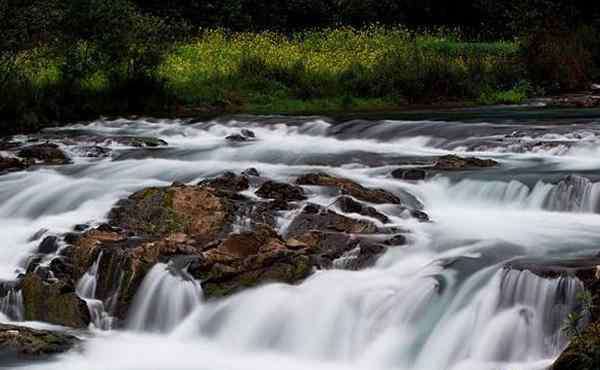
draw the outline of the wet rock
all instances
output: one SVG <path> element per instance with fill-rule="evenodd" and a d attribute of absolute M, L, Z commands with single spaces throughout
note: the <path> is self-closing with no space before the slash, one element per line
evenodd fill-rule
<path fill-rule="evenodd" d="M 395 235 L 391 238 L 385 241 L 384 244 L 388 246 L 402 246 L 406 244 L 407 243 L 407 239 L 405 235 L 400 234 L 396 235 Z"/>
<path fill-rule="evenodd" d="M 54 236 L 49 236 L 45 238 L 44 239 L 38 247 L 38 253 L 45 254 L 50 254 L 54 253 L 58 250 L 59 246 L 58 241 L 58 237 Z"/>
<path fill-rule="evenodd" d="M 243 288 L 252 287 L 265 282 L 283 282 L 292 284 L 300 281 L 308 276 L 312 269 L 309 257 L 302 252 L 288 248 L 281 238 L 271 229 L 267 227 L 260 227 L 256 231 L 237 234 L 233 234 L 205 252 L 191 264 L 188 270 L 190 274 L 201 281 L 204 295 L 210 299 L 229 295 Z"/>
<path fill-rule="evenodd" d="M 305 195 L 304 190 L 300 187 L 285 183 L 281 183 L 273 181 L 267 181 L 256 191 L 256 195 L 262 198 L 267 199 L 273 199 L 279 201 L 299 201 L 307 199 Z"/>
<path fill-rule="evenodd" d="M 111 139 L 123 145 L 128 145 L 136 147 L 148 147 L 153 148 L 163 146 L 167 146 L 168 144 L 167 142 L 161 139 L 153 137 L 116 137 Z"/>
<path fill-rule="evenodd" d="M 77 153 L 83 157 L 90 158 L 105 158 L 111 155 L 112 150 L 109 148 L 98 146 L 82 146 L 74 149 Z"/>
<path fill-rule="evenodd" d="M 403 180 L 414 181 L 425 180 L 427 175 L 426 171 L 422 169 L 399 169 L 392 171 L 391 176 L 394 178 Z"/>
<path fill-rule="evenodd" d="M 248 168 L 242 172 L 242 175 L 250 177 L 260 177 L 260 175 L 259 171 L 255 168 Z"/>
<path fill-rule="evenodd" d="M 246 129 L 242 129 L 239 134 L 233 134 L 226 137 L 226 140 L 233 142 L 245 142 L 255 140 L 256 136 L 254 132 L 250 130 Z"/>
<path fill-rule="evenodd" d="M 73 230 L 77 232 L 82 232 L 90 228 L 90 225 L 86 224 L 79 224 L 74 226 Z"/>
<path fill-rule="evenodd" d="M 17 155 L 22 158 L 36 161 L 48 165 L 60 165 L 70 163 L 69 159 L 64 152 L 60 149 L 58 145 L 50 143 L 43 143 L 45 144 L 32 145 L 24 148 L 19 151 Z"/>
<path fill-rule="evenodd" d="M 463 158 L 459 156 L 453 155 L 449 155 L 438 158 L 432 169 L 442 171 L 463 170 L 494 167 L 498 165 L 498 162 L 490 159 L 482 159 L 474 157 Z"/>
<path fill-rule="evenodd" d="M 67 352 L 79 343 L 79 339 L 69 334 L 53 331 L 39 330 L 13 325 L 0 324 L 0 353 L 3 361 L 43 359 L 51 355 Z"/>
<path fill-rule="evenodd" d="M 255 138 L 256 136 L 254 132 L 248 129 L 242 129 L 241 132 L 242 135 L 248 138 Z"/>
<path fill-rule="evenodd" d="M 43 228 L 39 230 L 27 240 L 30 242 L 32 242 L 41 239 L 48 231 L 48 229 Z"/>
<path fill-rule="evenodd" d="M 207 186 L 226 191 L 238 192 L 243 191 L 249 189 L 249 182 L 248 177 L 244 175 L 238 176 L 232 172 L 226 172 L 218 177 L 201 181 L 199 185 L 203 186 Z"/>
<path fill-rule="evenodd" d="M 79 298 L 74 291 L 74 286 L 68 282 L 58 280 L 56 281 L 45 281 L 36 273 L 28 273 L 22 281 L 22 288 L 24 311 L 24 319 L 28 321 L 42 321 L 54 324 L 77 328 L 86 328 L 90 322 L 90 314 L 86 302 Z"/>
<path fill-rule="evenodd" d="M 340 210 L 346 213 L 354 213 L 362 215 L 368 217 L 374 218 L 378 220 L 383 223 L 387 223 L 390 221 L 388 217 L 378 211 L 373 207 L 367 206 L 359 202 L 348 196 L 341 196 L 336 200 L 335 205 L 340 208 Z"/>
<path fill-rule="evenodd" d="M 426 213 L 420 210 L 410 210 L 409 212 L 411 216 L 412 217 L 420 221 L 421 222 L 429 222 L 430 220 L 429 215 Z"/>
<path fill-rule="evenodd" d="M 183 185 L 164 188 L 148 188 L 134 194 L 127 199 L 119 202 L 109 215 L 111 225 L 130 231 L 140 236 L 149 237 L 157 237 L 180 232 L 197 236 L 201 236 L 207 240 L 211 240 L 222 234 L 232 222 L 234 215 L 233 202 L 228 195 L 210 187 L 202 186 L 188 186 Z"/>
<path fill-rule="evenodd" d="M 296 182 L 299 185 L 305 185 L 318 186 L 333 187 L 337 188 L 344 194 L 350 195 L 359 200 L 376 204 L 383 204 L 387 203 L 394 204 L 400 204 L 401 202 L 400 198 L 388 191 L 381 189 L 376 189 L 366 188 L 359 184 L 351 180 L 332 176 L 324 173 L 314 173 L 301 176 Z"/>
<path fill-rule="evenodd" d="M 17 158 L 9 157 L 5 157 L 0 155 L 0 173 L 3 173 L 23 170 L 27 168 L 28 164 L 25 162 Z"/>
<path fill-rule="evenodd" d="M 378 232 L 378 228 L 373 222 L 365 220 L 360 220 L 344 216 L 323 207 L 313 204 L 308 204 L 299 215 L 295 217 L 288 227 L 288 237 L 294 238 L 304 234 L 309 231 L 316 230 L 354 234 L 372 234 Z"/>

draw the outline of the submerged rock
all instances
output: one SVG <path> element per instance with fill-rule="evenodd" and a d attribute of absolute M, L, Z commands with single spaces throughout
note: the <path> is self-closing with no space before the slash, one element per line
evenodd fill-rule
<path fill-rule="evenodd" d="M 70 163 L 70 160 L 64 152 L 60 149 L 58 145 L 50 143 L 41 144 L 28 146 L 20 150 L 17 155 L 22 158 L 36 161 L 48 165 L 60 165 Z"/>
<path fill-rule="evenodd" d="M 25 327 L 12 325 L 0 324 L 0 353 L 3 361 L 22 360 L 43 359 L 49 356 L 66 352 L 79 343 L 79 339 L 69 334 L 59 332 L 43 330 L 37 330 Z"/>
<path fill-rule="evenodd" d="M 438 159 L 431 169 L 443 171 L 464 170 L 494 167 L 498 165 L 498 162 L 490 159 L 482 159 L 474 157 L 469 157 L 465 158 L 455 155 L 449 155 L 438 158 Z"/>
<path fill-rule="evenodd" d="M 242 129 L 239 134 L 233 134 L 226 137 L 226 140 L 233 142 L 244 142 L 251 141 L 256 139 L 256 136 L 254 132 L 250 130 L 246 129 Z"/>
<path fill-rule="evenodd" d="M 403 180 L 414 181 L 425 180 L 427 176 L 427 172 L 422 169 L 404 169 L 403 168 L 392 171 L 391 176 L 394 178 Z"/>
<path fill-rule="evenodd" d="M 332 187 L 338 188 L 342 194 L 350 195 L 359 200 L 376 204 L 383 204 L 387 203 L 394 204 L 400 204 L 401 202 L 400 198 L 388 191 L 381 189 L 376 189 L 366 188 L 359 184 L 351 180 L 332 176 L 324 173 L 314 173 L 301 176 L 295 181 L 299 185 L 306 185 Z"/>
<path fill-rule="evenodd" d="M 372 234 L 378 232 L 378 228 L 373 222 L 366 220 L 361 220 L 348 217 L 339 214 L 324 207 L 314 204 L 308 204 L 299 215 L 295 217 L 288 227 L 288 236 L 293 238 L 302 235 L 311 230 L 320 230 L 334 232 L 339 232 L 351 234 Z"/>

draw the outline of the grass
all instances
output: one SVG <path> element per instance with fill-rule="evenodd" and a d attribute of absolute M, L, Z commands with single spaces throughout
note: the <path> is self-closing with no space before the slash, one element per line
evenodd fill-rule
<path fill-rule="evenodd" d="M 345 28 L 306 32 L 287 37 L 276 33 L 246 33 L 228 34 L 219 30 L 208 31 L 192 42 L 178 46 L 159 69 L 159 75 L 167 81 L 168 88 L 182 103 L 191 105 L 206 103 L 233 105 L 243 110 L 270 111 L 323 111 L 344 109 L 385 108 L 417 102 L 445 99 L 465 99 L 477 101 L 483 92 L 491 89 L 511 91 L 524 77 L 522 66 L 515 62 L 519 46 L 515 42 L 469 43 L 451 35 L 415 34 L 401 28 L 392 29 L 373 27 L 363 30 Z"/>
<path fill-rule="evenodd" d="M 0 117 L 8 108 L 17 121 L 27 116 L 28 125 L 33 126 L 45 116 L 55 120 L 87 118 L 96 114 L 155 113 L 167 110 L 174 112 L 191 112 L 320 113 L 348 111 L 390 111 L 413 104 L 436 104 L 448 102 L 467 102 L 474 104 L 520 103 L 528 97 L 530 90 L 525 89 L 526 69 L 519 56 L 520 45 L 516 42 L 470 42 L 450 32 L 418 33 L 401 28 L 370 27 L 365 29 L 339 28 L 284 35 L 272 32 L 254 33 L 228 33 L 222 30 L 207 30 L 191 40 L 175 45 L 153 72 L 139 81 L 112 81 L 108 72 L 100 69 L 86 75 L 73 86 L 66 87 L 61 78 L 61 67 L 65 58 L 58 53 L 41 48 L 24 53 L 17 59 L 19 80 L 4 90 L 21 91 L 19 98 L 6 97 L 4 107 L 0 101 Z M 78 51 L 86 63 L 86 50 L 94 47 L 86 44 Z M 148 96 L 138 94 L 150 91 Z"/>

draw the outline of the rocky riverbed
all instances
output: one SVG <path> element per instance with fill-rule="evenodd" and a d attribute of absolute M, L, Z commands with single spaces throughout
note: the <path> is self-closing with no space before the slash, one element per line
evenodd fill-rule
<path fill-rule="evenodd" d="M 200 346 L 209 363 L 217 367 L 230 351 L 254 366 L 264 365 L 257 352 L 284 358 L 291 368 L 308 368 L 332 361 L 336 366 L 417 369 L 446 368 L 459 369 L 546 368 L 558 358 L 555 369 L 572 368 L 596 337 L 597 308 L 578 321 L 582 332 L 576 341 L 561 330 L 569 314 L 581 312 L 580 292 L 592 292 L 595 308 L 600 284 L 597 256 L 600 237 L 600 187 L 594 171 L 600 167 L 592 155 L 600 142 L 600 128 L 588 117 L 568 125 L 556 121 L 542 122 L 348 121 L 340 124 L 318 118 L 244 117 L 206 122 L 143 120 L 101 121 L 4 139 L 0 145 L 0 219 L 5 246 L 0 253 L 0 334 L 0 348 L 20 365 L 70 350 L 52 366 L 122 369 L 130 367 L 119 346 L 137 346 L 151 352 L 158 344 L 144 333 L 155 332 L 176 354 L 189 346 Z M 192 368 L 192 355 L 166 356 L 169 361 L 140 359 L 139 368 Z M 22 322 L 52 323 L 51 331 L 27 328 Z M 115 353 L 112 360 L 96 359 L 106 349 Z M 321 328 L 307 338 L 311 319 Z"/>

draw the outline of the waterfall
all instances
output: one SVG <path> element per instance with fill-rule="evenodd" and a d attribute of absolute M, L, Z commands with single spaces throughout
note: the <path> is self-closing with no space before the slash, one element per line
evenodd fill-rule
<path fill-rule="evenodd" d="M 23 321 L 23 301 L 22 292 L 13 288 L 8 288 L 10 289 L 6 289 L 4 297 L 0 298 L 0 313 L 4 314 L 8 319 L 16 321 Z"/>
<path fill-rule="evenodd" d="M 104 303 L 100 300 L 96 299 L 96 293 L 98 269 L 103 255 L 102 251 L 98 256 L 96 260 L 86 273 L 81 277 L 76 287 L 76 292 L 79 297 L 86 301 L 91 317 L 92 324 L 97 328 L 103 330 L 110 330 L 112 327 L 113 319 L 106 311 Z"/>
<path fill-rule="evenodd" d="M 128 328 L 135 330 L 166 332 L 172 329 L 184 319 L 201 301 L 202 292 L 199 283 L 189 276 L 185 270 L 177 271 L 172 266 L 164 264 L 156 264 L 145 277 L 136 294 L 128 319 Z"/>
<path fill-rule="evenodd" d="M 501 181 L 462 180 L 453 184 L 447 178 L 437 178 L 430 184 L 424 186 L 438 193 L 441 200 L 452 199 L 456 201 L 462 201 L 474 204 L 486 204 L 506 207 L 567 212 L 594 213 L 600 213 L 600 183 L 595 183 L 582 176 L 570 175 L 560 180 L 557 184 L 540 181 L 531 188 L 521 182 L 513 180 L 507 182 Z"/>

